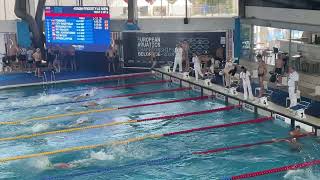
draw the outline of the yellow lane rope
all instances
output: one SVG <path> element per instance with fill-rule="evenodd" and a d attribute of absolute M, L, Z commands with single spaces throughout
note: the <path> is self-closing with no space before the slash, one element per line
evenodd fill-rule
<path fill-rule="evenodd" d="M 129 124 L 139 122 L 136 120 L 128 120 L 130 121 L 116 122 L 108 123 L 104 124 L 88 126 L 73 128 L 66 129 L 53 131 L 46 132 L 40 133 L 31 134 L 27 135 L 23 135 L 12 137 L 0 138 L 0 142 L 3 141 L 11 141 L 21 139 L 27 139 L 41 136 L 57 134 L 64 133 L 68 133 L 77 131 L 81 131 L 91 129 L 95 129 L 107 127 L 112 126 Z"/>
<path fill-rule="evenodd" d="M 126 144 L 134 142 L 141 141 L 147 139 L 151 139 L 160 138 L 164 136 L 160 134 L 155 134 L 157 135 L 150 135 L 123 140 L 111 142 L 109 143 L 92 145 L 84 146 L 79 146 L 68 148 L 52 151 L 50 151 L 38 153 L 33 154 L 16 156 L 3 158 L 0 158 L 0 163 L 1 163 L 18 160 L 27 159 L 43 156 L 45 156 L 63 153 L 71 152 L 76 151 L 93 149 L 101 147 L 116 145 Z"/>
<path fill-rule="evenodd" d="M 83 115 L 87 114 L 103 112 L 118 110 L 118 108 L 102 108 L 104 109 L 90 110 L 77 112 L 71 113 L 60 114 L 48 116 L 41 117 L 37 117 L 24 120 L 11 121 L 1 122 L 0 121 L 0 125 L 13 125 L 22 124 L 29 121 L 34 121 L 47 120 L 51 119 L 64 117 L 71 116 Z"/>

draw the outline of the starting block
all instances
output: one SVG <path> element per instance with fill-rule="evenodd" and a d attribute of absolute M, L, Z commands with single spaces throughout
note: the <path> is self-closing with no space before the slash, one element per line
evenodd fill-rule
<path fill-rule="evenodd" d="M 163 69 L 166 73 L 171 73 L 171 71 L 170 66 L 164 66 Z"/>
<path fill-rule="evenodd" d="M 269 105 L 268 102 L 268 98 L 266 97 L 262 97 L 259 99 L 259 103 L 263 105 L 264 106 L 268 106 Z"/>
<path fill-rule="evenodd" d="M 184 72 L 183 75 L 183 79 L 187 79 L 186 80 L 190 79 L 189 73 L 188 72 Z"/>
<path fill-rule="evenodd" d="M 226 89 L 227 93 L 228 93 L 232 95 L 238 95 L 238 93 L 236 89 L 238 88 L 234 87 L 230 87 L 232 88 L 228 88 Z"/>
<path fill-rule="evenodd" d="M 208 79 L 204 80 L 205 87 L 206 86 L 208 87 L 212 86 L 211 80 L 209 79 Z"/>
<path fill-rule="evenodd" d="M 302 119 L 306 119 L 305 110 L 304 109 L 301 109 L 297 110 L 295 114 L 298 118 Z"/>

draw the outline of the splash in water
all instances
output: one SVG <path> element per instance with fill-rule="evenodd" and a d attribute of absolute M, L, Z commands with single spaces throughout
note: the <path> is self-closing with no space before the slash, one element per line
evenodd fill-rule
<path fill-rule="evenodd" d="M 299 169 L 297 170 L 290 170 L 284 175 L 284 179 L 289 180 L 319 180 L 320 178 L 320 177 L 315 175 L 312 171 L 311 169 Z"/>
<path fill-rule="evenodd" d="M 31 127 L 31 131 L 34 132 L 39 132 L 49 129 L 49 125 L 47 124 L 43 124 L 45 123 L 41 124 L 36 124 Z"/>
<path fill-rule="evenodd" d="M 100 160 L 114 160 L 114 156 L 107 153 L 102 150 L 98 152 L 92 152 L 90 153 L 90 157 L 91 159 Z"/>
<path fill-rule="evenodd" d="M 61 100 L 65 100 L 70 99 L 66 97 L 58 94 L 53 94 L 51 95 L 42 95 L 37 99 L 36 99 L 35 103 L 40 104 L 45 103 L 49 103 L 56 102 Z"/>

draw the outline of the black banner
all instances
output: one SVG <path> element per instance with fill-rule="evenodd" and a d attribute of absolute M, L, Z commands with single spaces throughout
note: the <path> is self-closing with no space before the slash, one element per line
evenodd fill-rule
<path fill-rule="evenodd" d="M 199 54 L 208 54 L 214 56 L 217 49 L 222 47 L 225 53 L 226 42 L 226 32 L 191 32 L 189 33 L 185 32 L 181 33 L 177 32 L 161 33 L 152 33 L 130 32 L 123 32 L 123 50 L 125 62 L 125 66 L 130 67 L 151 67 L 151 60 L 150 56 L 152 51 L 157 55 L 158 64 L 165 64 L 171 61 L 172 62 L 174 61 L 175 51 L 176 44 L 184 41 L 188 42 L 189 46 L 189 55 L 191 59 L 192 52 L 196 52 Z"/>

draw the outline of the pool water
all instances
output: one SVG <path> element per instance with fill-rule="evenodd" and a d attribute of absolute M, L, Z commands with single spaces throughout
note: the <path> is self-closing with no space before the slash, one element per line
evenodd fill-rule
<path fill-rule="evenodd" d="M 268 140 L 275 138 L 288 136 L 289 126 L 280 120 L 266 122 L 216 129 L 154 139 L 148 139 L 123 145 L 106 146 L 101 148 L 64 153 L 53 155 L 9 162 L 0 164 L 0 179 L 74 179 L 78 180 L 97 179 L 216 179 L 298 163 L 304 162 L 320 158 L 318 151 L 320 146 L 315 137 L 302 138 L 299 142 L 303 144 L 303 151 L 295 152 L 285 143 L 277 143 L 246 148 L 206 155 L 192 155 L 193 152 Z M 31 154 L 68 148 L 78 146 L 92 145 L 123 140 L 154 134 L 159 134 L 208 126 L 248 120 L 257 118 L 255 114 L 239 109 L 173 119 L 121 125 L 75 132 L 43 136 L 27 139 L 0 142 L 0 158 Z M 13 121 L 58 114 L 89 110 L 79 103 L 63 104 L 73 100 L 73 97 L 86 93 L 90 93 L 94 99 L 114 95 L 178 88 L 174 83 L 163 83 L 138 86 L 116 90 L 94 88 L 109 85 L 120 85 L 157 80 L 153 77 L 83 84 L 67 84 L 57 85 L 49 90 L 49 95 L 43 94 L 43 87 L 34 87 L 0 91 L 0 97 L 9 98 L 0 102 L 0 108 L 1 112 L 0 121 Z M 219 108 L 225 106 L 221 101 L 210 99 L 200 100 L 159 105 L 65 117 L 57 118 L 48 120 L 27 122 L 21 125 L 0 125 L 1 138 L 69 128 L 74 127 L 78 119 L 85 120 L 84 126 L 139 119 Z M 96 109 L 115 107 L 164 101 L 200 96 L 199 92 L 189 91 L 182 91 L 112 99 L 101 99 L 96 102 L 100 105 Z M 294 180 L 303 179 L 320 179 L 320 168 L 315 166 L 310 168 L 285 172 L 259 177 L 252 179 L 290 179 Z M 69 163 L 73 168 L 63 169 L 54 168 L 50 165 L 58 163 Z M 89 90 L 59 93 L 65 91 L 80 90 L 84 88 L 94 89 Z M 62 103 L 58 105 L 47 105 L 53 103 Z"/>

